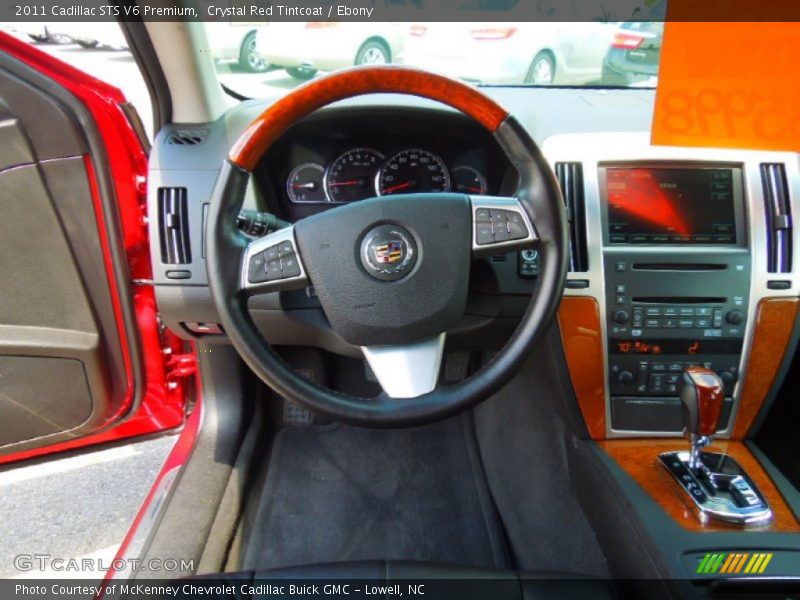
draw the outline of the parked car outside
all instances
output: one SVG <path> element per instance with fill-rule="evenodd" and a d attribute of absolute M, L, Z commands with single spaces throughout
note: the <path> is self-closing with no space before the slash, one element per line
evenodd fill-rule
<path fill-rule="evenodd" d="M 128 43 L 120 27 L 116 26 L 109 26 L 109 23 L 97 22 L 61 22 L 48 24 L 47 31 L 51 41 L 61 44 L 69 44 L 74 43 L 86 48 L 94 48 L 112 50 L 128 50 Z"/>
<path fill-rule="evenodd" d="M 663 35 L 666 0 L 661 0 L 648 11 L 645 20 L 622 23 L 616 33 L 603 61 L 602 80 L 603 85 L 630 86 L 647 84 L 655 87 L 659 65 Z"/>
<path fill-rule="evenodd" d="M 26 35 L 33 41 L 41 43 L 57 43 L 55 36 L 51 31 L 50 24 L 38 22 L 19 22 L 17 23 L 7 23 L 3 24 L 3 29 L 14 33 Z"/>
<path fill-rule="evenodd" d="M 480 84 L 557 85 L 583 85 L 600 80 L 602 61 L 617 24 L 598 22 L 501 22 L 439 23 L 430 22 L 414 24 L 409 27 L 402 60 L 408 65 L 441 72 Z"/>
<path fill-rule="evenodd" d="M 226 22 L 206 22 L 206 29 L 210 49 L 214 59 L 218 61 L 234 61 L 242 71 L 257 73 L 266 71 L 270 64 L 257 53 L 256 44 L 257 33 L 259 29 L 264 27 L 264 23 L 240 22 Z"/>
<path fill-rule="evenodd" d="M 269 64 L 284 68 L 291 77 L 302 80 L 311 79 L 319 71 L 328 71 L 355 65 L 377 65 L 398 62 L 401 56 L 407 25 L 400 23 L 373 23 L 322 21 L 315 22 L 281 23 L 279 27 L 267 26 L 258 30 L 256 48 L 259 55 Z"/>

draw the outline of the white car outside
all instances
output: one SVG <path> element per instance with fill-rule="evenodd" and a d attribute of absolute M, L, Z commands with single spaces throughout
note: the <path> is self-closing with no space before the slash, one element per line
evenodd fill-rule
<path fill-rule="evenodd" d="M 269 67 L 269 63 L 262 58 L 256 51 L 256 39 L 258 30 L 264 27 L 264 23 L 242 22 L 206 22 L 205 26 L 211 54 L 214 59 L 220 61 L 235 61 L 240 70 L 257 73 L 266 71 Z"/>
<path fill-rule="evenodd" d="M 321 21 L 317 22 L 290 22 L 272 23 L 258 31 L 256 48 L 260 56 L 272 65 L 284 68 L 292 76 L 298 79 L 310 79 L 319 71 L 329 71 L 350 66 L 369 64 L 373 65 L 397 62 L 402 53 L 402 46 L 408 24 L 396 23 L 372 23 Z"/>
<path fill-rule="evenodd" d="M 410 25 L 404 49 L 404 64 L 439 72 L 478 84 L 517 85 L 585 85 L 600 80 L 603 59 L 615 32 L 616 24 L 596 22 L 501 22 L 435 23 L 430 22 Z"/>

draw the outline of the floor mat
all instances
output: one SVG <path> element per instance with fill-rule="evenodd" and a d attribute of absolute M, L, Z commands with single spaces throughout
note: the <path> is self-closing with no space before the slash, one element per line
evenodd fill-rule
<path fill-rule="evenodd" d="M 244 532 L 247 545 L 243 568 L 256 569 L 324 562 L 375 559 L 403 559 L 491 567 L 508 567 L 508 557 L 501 529 L 480 467 L 470 417 L 464 416 L 444 422 L 412 429 L 382 430 L 365 429 L 339 425 L 285 429 L 278 434 L 273 448 L 264 491 L 253 525 Z"/>

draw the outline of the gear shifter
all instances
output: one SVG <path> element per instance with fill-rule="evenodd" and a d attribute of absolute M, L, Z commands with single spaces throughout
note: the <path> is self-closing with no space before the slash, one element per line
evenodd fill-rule
<path fill-rule="evenodd" d="M 702 465 L 700 449 L 710 444 L 717 429 L 724 401 L 724 384 L 714 372 L 702 367 L 690 366 L 684 372 L 679 388 L 685 433 L 691 444 L 691 450 L 689 466 L 693 469 L 699 469 Z"/>
<path fill-rule="evenodd" d="M 684 372 L 679 388 L 685 434 L 691 445 L 690 452 L 670 452 L 659 455 L 660 462 L 672 475 L 688 501 L 702 521 L 716 519 L 743 525 L 762 524 L 772 519 L 772 512 L 763 496 L 753 482 L 734 459 L 723 454 L 701 451 L 712 442 L 718 426 L 724 401 L 724 384 L 714 372 L 699 366 L 690 366 Z"/>

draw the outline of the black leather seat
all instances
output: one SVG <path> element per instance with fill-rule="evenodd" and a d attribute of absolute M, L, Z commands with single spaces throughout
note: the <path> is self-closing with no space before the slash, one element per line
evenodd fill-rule
<path fill-rule="evenodd" d="M 616 595 L 610 581 L 575 574 L 554 572 L 524 572 L 399 561 L 366 561 L 309 565 L 265 570 L 195 576 L 193 580 L 210 580 L 236 586 L 238 599 L 266 600 L 308 598 L 316 597 L 381 599 L 399 597 L 398 591 L 402 591 L 402 597 L 424 600 L 466 600 L 470 599 L 515 600 L 544 600 L 569 598 L 592 599 L 614 599 Z M 300 586 L 317 586 L 316 591 L 309 587 L 305 596 Z M 325 585 L 341 586 L 335 589 L 322 590 Z M 368 586 L 371 592 L 368 597 L 364 592 Z M 410 586 L 417 586 L 418 596 Z"/>

